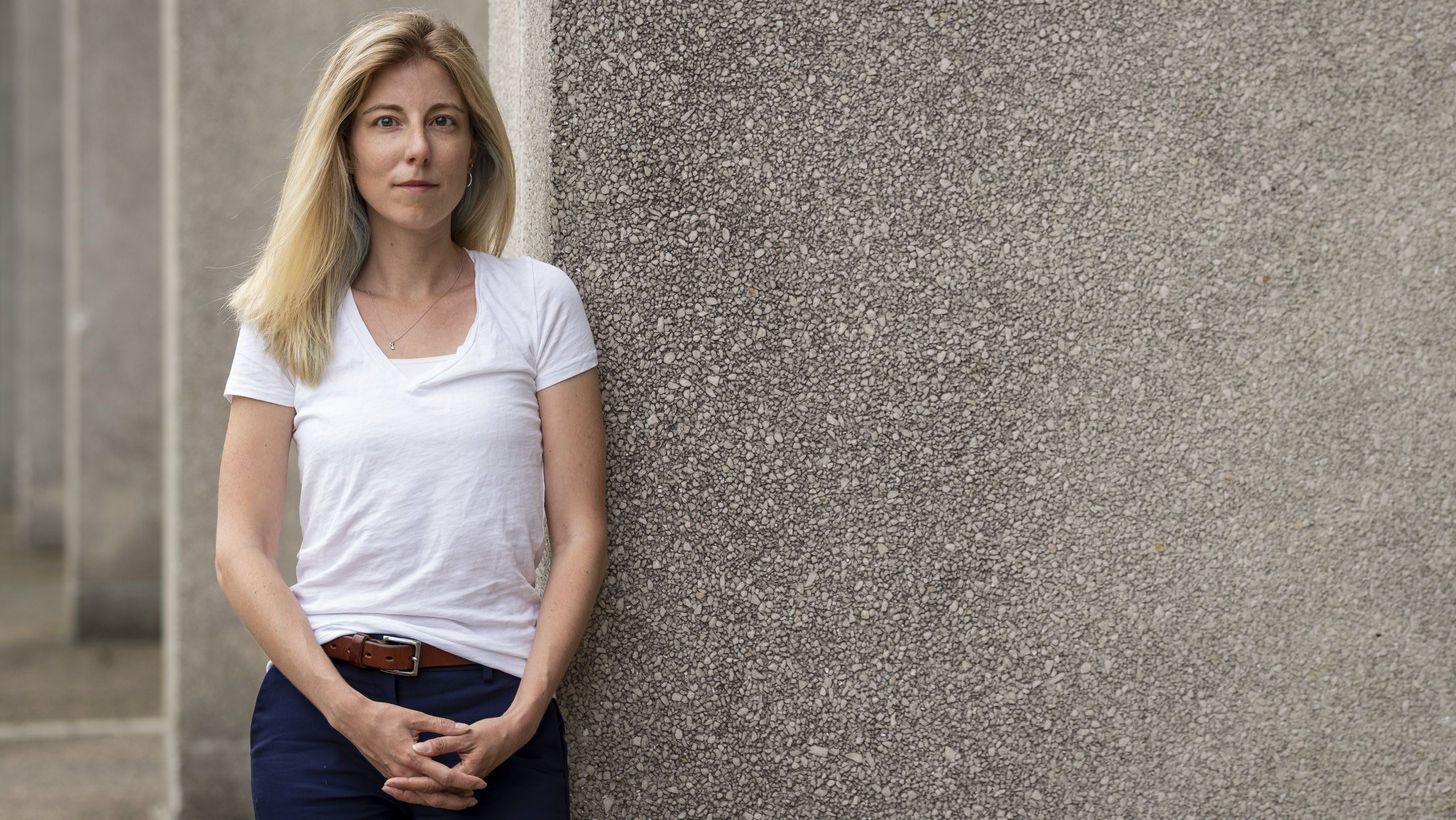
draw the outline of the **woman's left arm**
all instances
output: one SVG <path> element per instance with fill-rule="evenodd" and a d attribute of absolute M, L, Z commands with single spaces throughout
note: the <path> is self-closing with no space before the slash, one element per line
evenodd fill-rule
<path fill-rule="evenodd" d="M 597 372 L 595 368 L 538 392 L 543 442 L 546 517 L 552 548 L 551 568 L 542 600 L 536 632 L 517 695 L 504 717 L 515 719 L 526 730 L 521 745 L 533 735 L 582 638 L 607 568 L 607 536 L 605 490 L 605 437 Z"/>
<path fill-rule="evenodd" d="M 464 771 L 482 778 L 532 738 L 582 638 L 606 571 L 607 549 L 605 494 L 605 437 L 597 372 L 594 368 L 537 392 L 542 431 L 546 516 L 552 551 L 551 568 L 542 601 L 533 643 L 514 702 L 502 716 L 475 723 L 468 734 L 439 737 L 417 744 L 415 750 L 430 757 L 459 751 Z M 385 787 L 398 798 L 403 790 L 430 790 L 439 784 L 428 778 L 392 778 Z"/>

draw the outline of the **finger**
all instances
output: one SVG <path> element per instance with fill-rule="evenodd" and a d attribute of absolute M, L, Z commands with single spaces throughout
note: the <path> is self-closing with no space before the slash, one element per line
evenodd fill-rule
<path fill-rule="evenodd" d="M 397 789 L 387 785 L 381 788 L 387 794 L 403 802 L 454 810 L 464 809 L 476 805 L 478 801 L 472 796 L 463 796 L 439 792 L 422 792 Z"/>
<path fill-rule="evenodd" d="M 474 738 L 468 734 L 433 738 L 415 743 L 412 748 L 416 753 L 430 757 L 435 757 L 452 752 L 457 753 L 469 748 L 475 744 Z"/>
<path fill-rule="evenodd" d="M 398 789 L 408 791 L 432 791 L 453 793 L 463 796 L 471 796 L 475 790 L 449 788 L 428 777 L 419 775 L 410 776 L 395 776 L 386 780 L 385 785 Z"/>
<path fill-rule="evenodd" d="M 436 717 L 420 712 L 415 712 L 408 721 L 409 728 L 415 733 L 426 732 L 441 735 L 458 735 L 469 731 L 470 725 L 445 718 Z"/>
<path fill-rule="evenodd" d="M 410 762 L 410 768 L 441 785 L 448 790 L 471 791 L 485 787 L 485 780 L 457 769 L 447 767 L 430 757 L 418 756 Z"/>

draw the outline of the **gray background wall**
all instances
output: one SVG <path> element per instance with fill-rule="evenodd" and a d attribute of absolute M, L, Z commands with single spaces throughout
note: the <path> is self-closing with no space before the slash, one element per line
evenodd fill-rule
<path fill-rule="evenodd" d="M 64 404 L 62 378 L 64 341 L 62 231 L 63 185 L 62 162 L 62 4 L 37 0 L 13 0 L 11 11 L 15 125 L 11 136 L 16 175 L 9 193 L 13 200 L 16 255 L 8 265 L 17 285 L 6 298 L 13 322 L 15 391 L 12 398 L 14 522 L 17 551 L 29 554 L 59 554 L 62 548 L 64 498 L 62 408 Z"/>
<path fill-rule="evenodd" d="M 14 422 L 16 403 L 12 398 L 0 398 L 0 497 L 7 507 L 14 497 L 16 436 Z M 7 110 L 13 110 L 18 100 L 17 92 L 15 47 L 12 35 L 0 36 L 0 104 Z M 19 256 L 15 227 L 17 201 L 13 193 L 0 197 L 0 258 L 14 260 Z M 16 155 L 14 129 L 0 127 L 0 174 L 6 179 L 16 179 Z M 12 351 L 15 344 L 15 301 L 12 297 L 0 304 L 0 346 Z M 0 363 L 0 396 L 13 397 L 19 385 L 13 357 Z M 18 292 L 19 278 L 15 262 L 11 261 L 0 267 L 0 293 L 14 294 Z M 14 29 L 14 0 L 0 0 L 0 19 L 8 29 Z"/>
<path fill-rule="evenodd" d="M 593 629 L 565 690 L 578 809 L 582 817 L 1179 816 L 1444 816 L 1456 813 L 1455 554 L 1452 548 L 1453 376 L 1456 60 L 1449 3 L 775 3 L 591 3 L 554 5 L 555 261 L 578 278 L 602 348 L 610 449 L 613 566 Z"/>
<path fill-rule="evenodd" d="M 159 633 L 161 601 L 161 395 L 162 328 L 160 225 L 161 181 L 158 165 L 161 130 L 160 21 L 157 0 L 69 3 L 76 13 L 65 37 L 69 54 L 65 139 L 68 206 L 65 238 L 66 342 L 65 350 L 66 544 L 72 629 L 83 639 L 104 635 L 153 638 Z"/>

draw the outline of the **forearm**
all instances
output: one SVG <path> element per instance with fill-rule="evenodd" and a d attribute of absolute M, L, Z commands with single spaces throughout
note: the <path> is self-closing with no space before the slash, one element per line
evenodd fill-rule
<path fill-rule="evenodd" d="M 461 755 L 457 770 L 483 779 L 528 743 L 539 729 L 542 719 L 584 632 L 605 573 L 606 549 L 604 534 L 585 543 L 555 543 L 552 567 L 538 616 L 536 631 L 521 681 L 511 705 L 502 715 L 477 721 L 457 736 L 434 738 L 415 745 L 415 750 L 433 757 L 453 752 Z M 391 777 L 385 784 L 385 793 L 409 801 L 417 791 L 429 791 L 437 787 L 424 777 Z"/>
<path fill-rule="evenodd" d="M 543 597 L 535 635 L 520 686 L 506 716 L 517 719 L 534 731 L 563 677 L 581 641 L 606 571 L 607 554 L 605 536 L 601 535 L 583 543 L 556 546 L 551 570 Z"/>
<path fill-rule="evenodd" d="M 607 552 L 607 519 L 605 505 L 605 440 L 596 372 L 593 368 L 549 387 L 537 393 L 541 419 L 546 517 L 553 548 L 552 566 L 538 616 L 535 636 L 515 699 L 505 714 L 528 737 L 535 731 L 580 642 L 606 572 Z"/>
<path fill-rule="evenodd" d="M 334 724 L 340 714 L 364 698 L 343 680 L 317 643 L 306 616 L 280 574 L 273 559 L 262 550 L 243 545 L 231 546 L 220 540 L 217 566 L 219 582 L 226 597 L 241 621 L 265 653 L 287 678 Z"/>

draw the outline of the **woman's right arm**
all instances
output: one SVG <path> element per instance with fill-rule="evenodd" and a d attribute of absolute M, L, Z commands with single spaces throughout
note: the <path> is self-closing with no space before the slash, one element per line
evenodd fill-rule
<path fill-rule="evenodd" d="M 289 448 L 292 436 L 293 408 L 238 396 L 233 399 L 220 470 L 215 564 L 219 583 L 232 608 L 266 654 L 295 687 L 386 776 L 425 774 L 450 789 L 439 793 L 442 808 L 460 808 L 474 803 L 473 790 L 485 787 L 483 781 L 438 763 L 410 748 L 421 731 L 450 736 L 468 730 L 464 724 L 368 699 L 345 682 L 317 642 L 305 614 L 279 572 L 276 559 L 285 502 Z"/>

